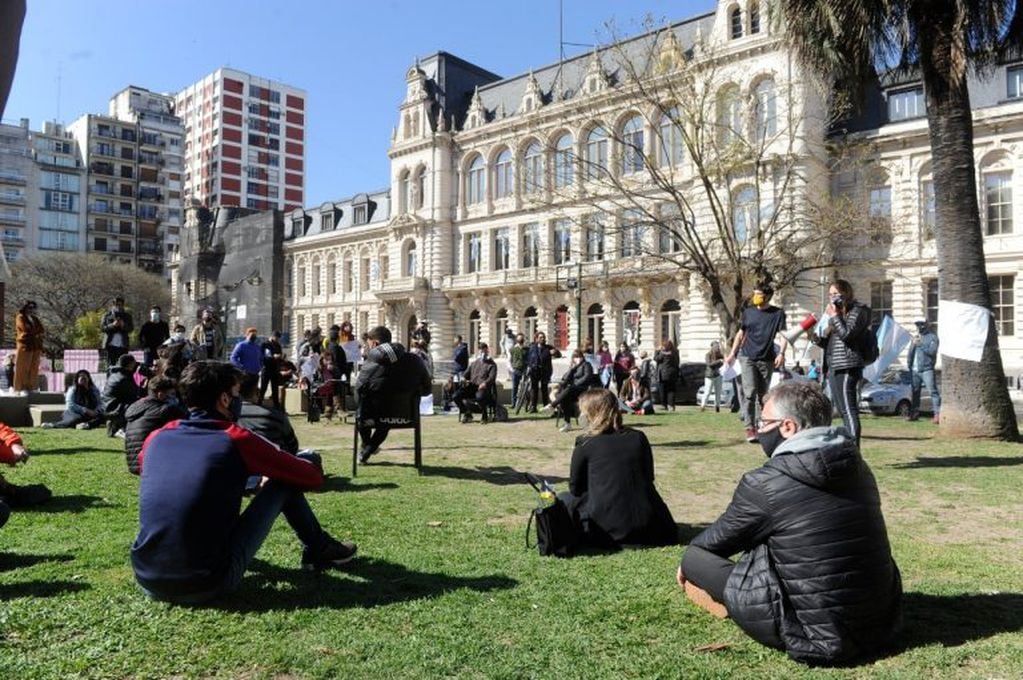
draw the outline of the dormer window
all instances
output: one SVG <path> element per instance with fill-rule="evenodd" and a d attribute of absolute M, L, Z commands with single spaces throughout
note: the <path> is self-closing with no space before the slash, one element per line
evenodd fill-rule
<path fill-rule="evenodd" d="M 921 86 L 894 91 L 888 93 L 888 116 L 889 122 L 893 122 L 923 117 L 926 113 L 926 107 L 923 90 Z"/>
<path fill-rule="evenodd" d="M 1007 68 L 1007 99 L 1016 99 L 1023 98 L 1023 65 L 1015 65 Z"/>
<path fill-rule="evenodd" d="M 743 35 L 743 26 L 742 13 L 740 7 L 735 7 L 730 11 L 729 16 L 730 38 L 733 39 L 741 38 Z"/>
<path fill-rule="evenodd" d="M 353 221 L 355 225 L 360 225 L 368 223 L 368 209 L 367 205 L 358 205 L 353 207 Z"/>

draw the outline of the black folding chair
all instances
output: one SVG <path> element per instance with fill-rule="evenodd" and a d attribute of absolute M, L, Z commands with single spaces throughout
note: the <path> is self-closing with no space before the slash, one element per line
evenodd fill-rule
<path fill-rule="evenodd" d="M 421 420 L 419 411 L 420 397 L 417 393 L 391 395 L 379 395 L 385 398 L 374 404 L 374 412 L 372 420 L 375 426 L 385 425 L 389 430 L 402 429 L 414 429 L 414 464 L 418 473 L 422 474 Z M 360 446 L 361 407 L 357 412 L 354 421 L 353 454 L 352 463 L 352 477 L 357 476 L 358 457 Z"/>

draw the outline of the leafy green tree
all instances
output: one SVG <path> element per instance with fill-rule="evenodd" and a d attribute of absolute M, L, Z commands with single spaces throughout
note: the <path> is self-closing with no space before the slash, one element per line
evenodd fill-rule
<path fill-rule="evenodd" d="M 942 298 L 992 309 L 985 263 L 973 151 L 973 124 L 968 85 L 970 72 L 981 74 L 1018 53 L 1023 45 L 1023 8 L 1014 0 L 840 0 L 778 0 L 774 3 L 792 45 L 807 68 L 821 77 L 825 85 L 852 100 L 865 84 L 876 81 L 879 69 L 912 69 L 920 74 L 925 94 L 933 163 L 939 292 Z M 942 434 L 1017 440 L 1019 435 L 1014 410 L 1007 390 L 995 326 L 991 323 L 980 363 L 944 357 L 941 426 Z"/>

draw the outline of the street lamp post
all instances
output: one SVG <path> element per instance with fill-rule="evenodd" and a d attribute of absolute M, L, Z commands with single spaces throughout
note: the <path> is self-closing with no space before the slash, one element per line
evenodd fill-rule
<path fill-rule="evenodd" d="M 582 282 L 582 264 L 581 261 L 576 264 L 576 272 L 575 276 L 571 276 L 566 279 L 566 288 L 574 292 L 576 303 L 576 330 L 577 346 L 581 347 L 583 343 L 581 335 L 582 321 L 582 293 L 583 289 Z"/>

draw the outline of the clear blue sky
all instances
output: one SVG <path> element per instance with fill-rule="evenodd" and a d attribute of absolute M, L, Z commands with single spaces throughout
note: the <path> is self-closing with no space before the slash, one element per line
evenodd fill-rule
<path fill-rule="evenodd" d="M 404 91 L 404 73 L 417 57 L 444 50 L 506 77 L 558 60 L 558 0 L 517 0 L 513 2 L 475 2 L 467 0 L 247 0 L 30 0 L 13 90 L 4 115 L 5 122 L 28 116 L 35 130 L 46 120 L 71 121 L 84 113 L 105 113 L 110 96 L 129 84 L 172 93 L 224 65 L 303 88 L 308 92 L 306 206 L 385 187 L 388 183 L 387 147 Z M 713 0 L 564 0 L 565 41 L 580 43 L 607 42 L 606 22 L 613 20 L 617 33 L 638 33 L 645 17 L 675 21 L 713 10 Z M 581 47 L 566 47 L 566 55 L 587 51 Z"/>

